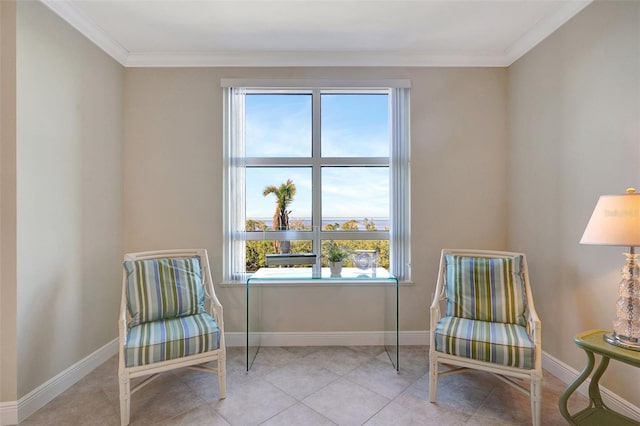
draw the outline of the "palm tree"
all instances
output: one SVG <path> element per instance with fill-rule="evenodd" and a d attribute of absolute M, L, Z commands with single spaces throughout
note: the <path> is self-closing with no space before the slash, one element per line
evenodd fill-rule
<path fill-rule="evenodd" d="M 263 196 L 267 196 L 270 194 L 274 194 L 276 198 L 276 207 L 273 219 L 273 230 L 289 230 L 289 215 L 292 211 L 287 209 L 293 201 L 296 191 L 296 187 L 292 180 L 288 179 L 285 183 L 283 183 L 278 187 L 271 185 L 266 187 L 263 192 Z M 279 250 L 280 254 L 290 253 L 290 241 L 280 241 Z"/>

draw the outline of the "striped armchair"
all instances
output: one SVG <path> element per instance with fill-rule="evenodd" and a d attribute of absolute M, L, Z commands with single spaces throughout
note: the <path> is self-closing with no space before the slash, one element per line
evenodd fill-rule
<path fill-rule="evenodd" d="M 226 397 L 226 361 L 223 325 L 223 309 L 214 292 L 206 250 L 169 250 L 126 254 L 124 260 L 122 297 L 119 324 L 119 378 L 121 422 L 123 426 L 129 424 L 131 395 L 156 377 L 159 373 L 182 367 L 189 367 L 217 374 L 219 395 L 221 399 Z M 131 390 L 130 379 L 142 376 L 149 376 Z M 213 361 L 217 362 L 215 367 L 204 365 Z"/>
<path fill-rule="evenodd" d="M 541 421 L 541 388 L 542 374 L 541 351 L 541 323 L 535 311 L 528 276 L 525 254 L 518 253 L 478 250 L 458 250 L 442 249 L 435 296 L 431 308 L 430 345 L 430 402 L 436 402 L 438 376 L 473 369 L 482 370 L 499 375 L 502 380 L 529 395 L 531 400 L 532 424 L 538 426 Z M 439 364 L 445 364 L 450 368 L 439 372 Z M 529 389 L 523 385 L 522 379 L 529 380 Z"/>

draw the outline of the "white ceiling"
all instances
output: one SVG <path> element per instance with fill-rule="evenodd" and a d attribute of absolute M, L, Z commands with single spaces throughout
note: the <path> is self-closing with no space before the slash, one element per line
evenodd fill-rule
<path fill-rule="evenodd" d="M 410 1 L 390 0 L 196 0 L 40 0 L 124 66 L 508 66 L 536 45 L 586 6 L 592 0 L 414 0 Z"/>

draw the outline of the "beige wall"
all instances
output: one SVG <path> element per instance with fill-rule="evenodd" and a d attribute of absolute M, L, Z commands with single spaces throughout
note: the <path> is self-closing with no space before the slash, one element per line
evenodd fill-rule
<path fill-rule="evenodd" d="M 125 189 L 124 220 L 125 250 L 132 251 L 192 246 L 208 248 L 216 285 L 221 279 L 222 238 L 222 103 L 221 78 L 263 77 L 268 78 L 404 78 L 412 80 L 411 126 L 412 134 L 412 240 L 414 285 L 402 288 L 400 321 L 402 330 L 426 330 L 428 326 L 428 304 L 434 290 L 439 251 L 443 246 L 505 249 L 507 241 L 507 150 L 506 69 L 364 68 L 233 68 L 161 69 L 142 68 L 125 70 L 125 134 L 124 173 Z M 296 288 L 270 289 L 265 296 L 264 327 L 270 331 L 381 331 L 380 301 L 375 289 L 330 287 Z M 217 288 L 225 309 L 226 331 L 244 331 L 244 286 Z"/>
<path fill-rule="evenodd" d="M 412 80 L 412 241 L 414 285 L 402 287 L 401 329 L 425 330 L 428 324 L 427 305 L 433 293 L 439 251 L 442 247 L 505 248 L 527 252 L 537 306 L 543 321 L 544 351 L 580 370 L 585 356 L 572 344 L 572 336 L 581 329 L 610 327 L 616 295 L 617 271 L 623 263 L 620 249 L 577 244 L 598 195 L 638 185 L 640 150 L 640 4 L 633 2 L 595 2 L 507 70 L 499 68 L 258 68 L 124 69 L 37 2 L 18 3 L 18 161 L 10 162 L 16 141 L 6 145 L 7 103 L 7 66 L 11 67 L 11 51 L 6 49 L 7 15 L 11 3 L 2 1 L 0 10 L 2 46 L 0 69 L 2 128 L 0 207 L 2 310 L 0 402 L 19 398 L 116 337 L 115 316 L 120 295 L 120 264 L 122 252 L 177 247 L 206 247 L 209 251 L 217 286 L 221 279 L 222 237 L 221 78 L 246 77 L 309 78 L 407 78 Z M 377 296 L 371 289 L 325 288 L 274 290 L 267 300 L 266 326 L 273 331 L 363 331 L 380 329 Z M 226 331 L 244 330 L 244 288 L 218 288 L 225 310 Z M 614 364 L 605 377 L 604 384 L 638 406 L 636 370 Z M 12 246 L 11 207 L 18 214 L 17 239 Z M 14 168 L 13 182 L 4 178 Z"/>
<path fill-rule="evenodd" d="M 617 295 L 618 271 L 624 263 L 623 248 L 579 245 L 579 241 L 598 197 L 603 194 L 621 193 L 629 186 L 640 187 L 640 2 L 609 1 L 592 4 L 508 69 L 510 128 L 509 248 L 528 253 L 534 294 L 543 325 L 543 350 L 576 369 L 582 369 L 586 357 L 571 341 L 577 332 L 594 328 L 611 329 Z M 601 383 L 639 407 L 640 401 L 638 390 L 640 371 L 614 362 Z"/>
<path fill-rule="evenodd" d="M 16 167 L 15 161 L 16 151 L 16 7 L 15 1 L 0 1 L 0 401 L 15 401 L 17 397 L 16 308 Z"/>
<path fill-rule="evenodd" d="M 117 337 L 116 319 L 120 295 L 123 220 L 122 215 L 123 68 L 116 62 L 54 14 L 40 2 L 20 1 L 17 8 L 17 266 L 18 399 Z"/>

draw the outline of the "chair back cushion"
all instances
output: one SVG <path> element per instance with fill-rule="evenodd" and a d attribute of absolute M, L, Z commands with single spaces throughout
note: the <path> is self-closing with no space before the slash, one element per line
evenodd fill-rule
<path fill-rule="evenodd" d="M 192 315 L 204 312 L 204 291 L 200 261 L 198 257 L 189 258 L 164 258 L 140 260 L 130 260 L 123 262 L 126 274 L 126 289 L 127 307 L 132 319 L 129 325 L 130 327 L 143 323 Z"/>
<path fill-rule="evenodd" d="M 447 298 L 446 315 L 451 316 L 483 321 L 525 325 L 526 298 L 524 288 L 522 269 L 522 256 L 487 258 L 445 254 L 446 268 L 446 294 Z"/>

